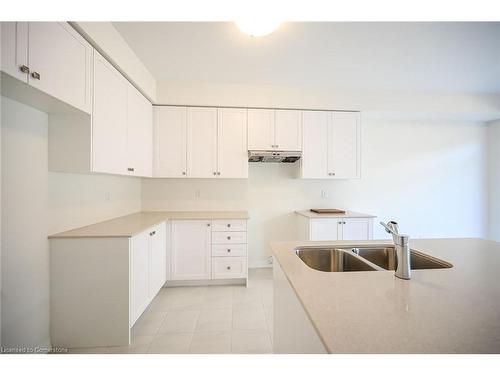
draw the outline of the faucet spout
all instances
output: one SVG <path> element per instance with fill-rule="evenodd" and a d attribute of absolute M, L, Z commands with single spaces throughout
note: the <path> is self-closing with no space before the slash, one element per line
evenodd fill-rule
<path fill-rule="evenodd" d="M 394 221 L 390 221 L 387 223 L 379 222 L 385 229 L 388 233 L 392 234 L 393 239 L 396 251 L 397 264 L 395 274 L 396 277 L 407 280 L 411 279 L 411 267 L 410 258 L 409 235 L 399 234 L 398 223 Z"/>

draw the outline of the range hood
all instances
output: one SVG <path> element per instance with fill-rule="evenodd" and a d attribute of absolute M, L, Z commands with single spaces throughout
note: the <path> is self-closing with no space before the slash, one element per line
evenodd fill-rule
<path fill-rule="evenodd" d="M 281 163 L 293 163 L 300 159 L 301 155 L 301 151 L 248 151 L 248 162 L 261 162 L 268 163 L 266 162 Z"/>

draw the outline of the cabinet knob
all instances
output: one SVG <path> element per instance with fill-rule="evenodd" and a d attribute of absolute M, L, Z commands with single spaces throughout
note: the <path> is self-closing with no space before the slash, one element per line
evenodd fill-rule
<path fill-rule="evenodd" d="M 229 224 L 228 222 L 227 227 L 230 228 L 231 226 L 230 222 Z"/>
<path fill-rule="evenodd" d="M 227 249 L 227 252 L 230 253 L 231 251 L 231 249 Z"/>
<path fill-rule="evenodd" d="M 183 170 L 182 175 L 186 175 L 186 172 L 184 171 Z"/>
<path fill-rule="evenodd" d="M 217 175 L 220 176 L 222 174 L 219 172 L 217 172 Z"/>
<path fill-rule="evenodd" d="M 217 175 L 217 173 L 215 172 L 213 172 L 213 175 Z"/>
<path fill-rule="evenodd" d="M 227 236 L 227 240 L 231 240 L 231 236 Z"/>
<path fill-rule="evenodd" d="M 150 236 L 152 236 L 156 234 L 156 231 L 152 231 L 151 233 L 150 231 Z"/>
<path fill-rule="evenodd" d="M 34 71 L 34 72 L 31 73 L 32 78 L 35 79 L 40 80 L 41 77 L 39 73 Z"/>
<path fill-rule="evenodd" d="M 207 227 L 210 227 L 210 223 L 209 224 L 208 222 Z"/>
<path fill-rule="evenodd" d="M 30 71 L 29 67 L 25 65 L 21 65 L 19 68 L 19 70 L 23 73 L 29 74 L 30 72 Z"/>
<path fill-rule="evenodd" d="M 232 268 L 229 266 L 227 266 L 227 270 L 230 270 Z"/>
<path fill-rule="evenodd" d="M 130 172 L 133 172 L 134 170 L 135 169 L 130 167 L 126 169 Z"/>

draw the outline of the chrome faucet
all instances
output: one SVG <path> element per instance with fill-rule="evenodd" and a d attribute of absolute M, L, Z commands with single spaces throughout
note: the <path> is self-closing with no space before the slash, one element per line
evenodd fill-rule
<path fill-rule="evenodd" d="M 409 280 L 411 277 L 410 252 L 409 243 L 409 235 L 399 234 L 398 223 L 394 221 L 389 221 L 388 223 L 380 222 L 380 223 L 385 229 L 388 233 L 392 234 L 393 239 L 396 251 L 397 264 L 396 267 L 395 276 L 402 279 Z"/>

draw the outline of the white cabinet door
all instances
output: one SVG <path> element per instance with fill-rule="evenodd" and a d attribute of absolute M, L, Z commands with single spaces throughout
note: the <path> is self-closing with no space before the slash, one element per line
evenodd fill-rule
<path fill-rule="evenodd" d="M 331 117 L 330 113 L 325 111 L 303 111 L 303 146 L 301 162 L 301 174 L 302 178 L 328 178 L 327 154 L 328 152 L 328 129 Z"/>
<path fill-rule="evenodd" d="M 293 110 L 275 110 L 275 141 L 276 149 L 290 151 L 302 151 L 302 115 L 301 111 Z"/>
<path fill-rule="evenodd" d="M 187 176 L 194 178 L 213 178 L 217 176 L 217 108 L 196 108 L 192 107 L 187 109 Z"/>
<path fill-rule="evenodd" d="M 171 280 L 207 280 L 211 278 L 211 232 L 210 221 L 204 220 L 177 220 L 171 222 L 171 244 L 170 248 Z"/>
<path fill-rule="evenodd" d="M 127 95 L 127 144 L 128 166 L 129 174 L 137 176 L 148 177 L 152 177 L 152 156 L 153 152 L 152 147 L 153 136 L 152 131 L 153 124 L 152 117 L 152 104 L 134 87 L 128 82 Z"/>
<path fill-rule="evenodd" d="M 358 178 L 360 174 L 359 168 L 360 144 L 360 128 L 359 113 L 351 112 L 332 112 L 332 120 L 329 127 L 328 142 L 328 169 L 329 175 L 333 175 L 337 178 Z"/>
<path fill-rule="evenodd" d="M 274 128 L 274 110 L 262 109 L 248 109 L 248 150 L 271 150 L 275 149 Z"/>
<path fill-rule="evenodd" d="M 310 233 L 310 240 L 315 241 L 321 241 L 338 240 L 342 239 L 341 235 L 342 235 L 341 221 L 335 218 L 324 218 L 320 219 L 311 219 L 310 226 L 311 224 Z"/>
<path fill-rule="evenodd" d="M 93 171 L 98 172 L 118 174 L 127 174 L 127 87 L 128 83 L 123 76 L 102 57 L 96 52 L 94 55 L 94 97 L 92 123 L 92 153 Z"/>
<path fill-rule="evenodd" d="M 342 240 L 368 240 L 372 239 L 372 219 L 358 218 L 351 218 L 347 219 L 342 219 Z"/>
<path fill-rule="evenodd" d="M 149 291 L 149 232 L 143 232 L 130 238 L 130 258 L 129 262 L 130 272 L 130 327 L 134 324 L 150 302 Z"/>
<path fill-rule="evenodd" d="M 154 106 L 154 177 L 170 177 L 181 178 L 186 177 L 187 165 L 186 166 L 187 124 L 187 111 L 186 107 L 182 107 Z"/>
<path fill-rule="evenodd" d="M 248 178 L 247 132 L 247 109 L 220 108 L 218 111 L 218 164 L 217 176 L 223 178 Z"/>
<path fill-rule="evenodd" d="M 26 83 L 28 82 L 29 73 L 20 71 L 23 66 L 28 67 L 28 22 L 1 22 L 1 70 L 6 73 Z"/>
<path fill-rule="evenodd" d="M 30 71 L 29 84 L 58 99 L 86 112 L 91 114 L 91 69 L 93 48 L 68 24 L 64 22 L 29 22 L 29 63 Z"/>
<path fill-rule="evenodd" d="M 149 294 L 150 299 L 153 299 L 166 282 L 166 269 L 167 265 L 166 256 L 166 223 L 162 223 L 152 228 L 149 233 L 150 239 L 150 261 Z"/>

